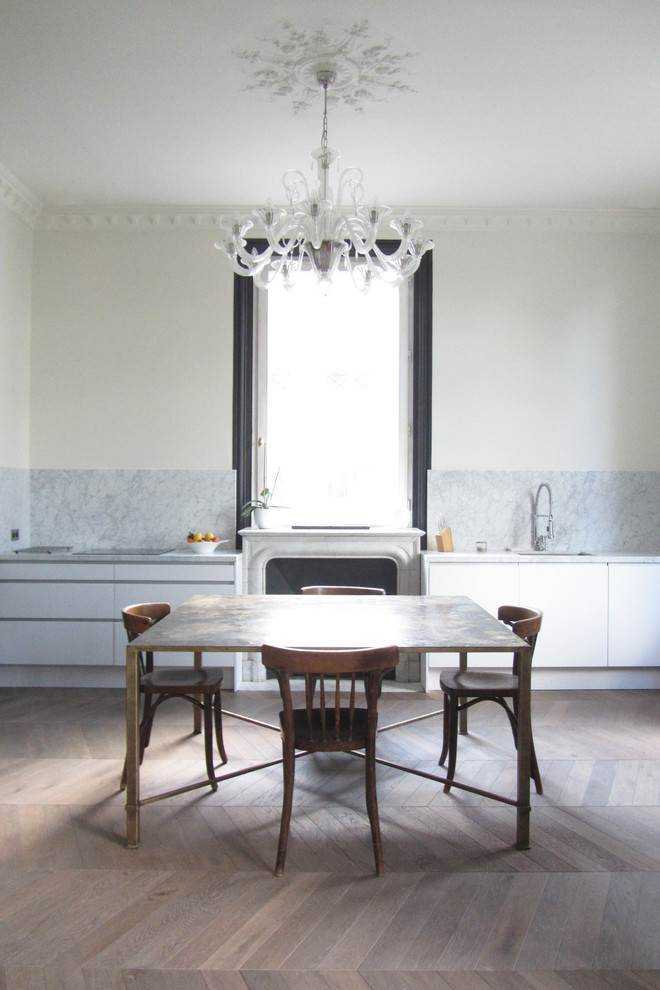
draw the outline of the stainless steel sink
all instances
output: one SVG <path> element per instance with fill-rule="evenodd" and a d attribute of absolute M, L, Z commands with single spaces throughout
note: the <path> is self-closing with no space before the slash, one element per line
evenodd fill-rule
<path fill-rule="evenodd" d="M 511 552 L 517 555 L 538 557 L 542 558 L 547 557 L 572 557 L 593 556 L 593 552 L 583 551 L 560 551 L 538 550 L 512 550 Z"/>

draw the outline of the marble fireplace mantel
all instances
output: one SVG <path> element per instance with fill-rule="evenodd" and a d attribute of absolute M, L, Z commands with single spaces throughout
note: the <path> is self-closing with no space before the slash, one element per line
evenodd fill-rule
<path fill-rule="evenodd" d="M 367 529 L 269 529 L 247 528 L 241 530 L 243 561 L 243 592 L 249 594 L 265 594 L 265 571 L 268 560 L 292 557 L 340 558 L 360 557 L 393 559 L 397 568 L 397 594 L 420 594 L 420 562 L 421 542 L 424 532 L 415 528 L 399 529 L 377 528 Z"/>

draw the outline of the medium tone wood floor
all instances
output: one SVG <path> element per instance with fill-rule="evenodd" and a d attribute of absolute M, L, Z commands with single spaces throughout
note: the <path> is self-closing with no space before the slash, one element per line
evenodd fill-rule
<path fill-rule="evenodd" d="M 629 990 L 660 987 L 660 691 L 537 692 L 534 696 L 534 729 L 545 794 L 533 797 L 530 851 L 515 850 L 515 810 L 465 792 L 443 794 L 441 785 L 379 766 L 378 780 L 386 875 L 376 879 L 364 803 L 362 761 L 339 754 L 305 758 L 298 763 L 294 817 L 284 878 L 273 877 L 281 795 L 280 766 L 224 783 L 216 794 L 201 790 L 143 808 L 140 849 L 124 848 L 123 796 L 117 788 L 124 754 L 122 691 L 4 689 L 0 691 L 0 988 L 17 990 L 381 990 Z M 191 712 L 184 702 L 172 702 L 160 711 L 142 774 L 143 796 L 195 779 L 203 764 L 201 740 L 190 733 Z M 515 763 L 508 723 L 496 706 L 480 705 L 470 713 L 470 735 L 459 742 L 460 779 L 514 795 Z M 441 721 L 434 719 L 380 735 L 379 755 L 434 772 L 440 748 Z M 231 768 L 279 756 L 279 735 L 229 718 L 224 732 Z M 393 688 L 382 695 L 381 723 L 439 707 L 439 697 Z M 224 705 L 274 722 L 279 703 L 273 690 L 227 693 Z"/>

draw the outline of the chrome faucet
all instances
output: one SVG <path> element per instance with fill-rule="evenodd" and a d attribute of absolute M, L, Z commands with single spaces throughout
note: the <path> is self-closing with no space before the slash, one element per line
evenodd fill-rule
<path fill-rule="evenodd" d="M 534 506 L 534 549 L 542 551 L 547 550 L 547 540 L 554 538 L 554 532 L 552 508 L 552 495 L 550 487 L 547 483 L 540 484 L 536 494 Z M 548 510 L 546 515 L 539 512 L 539 499 L 541 492 L 544 487 L 547 491 L 548 499 Z M 540 520 L 546 520 L 545 532 L 541 530 Z"/>

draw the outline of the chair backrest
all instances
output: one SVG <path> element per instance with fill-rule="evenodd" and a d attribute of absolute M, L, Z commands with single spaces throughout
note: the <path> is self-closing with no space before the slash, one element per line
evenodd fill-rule
<path fill-rule="evenodd" d="M 171 607 L 169 603 L 161 602 L 154 603 L 142 603 L 129 606 L 122 609 L 122 616 L 129 643 L 146 630 L 170 613 Z"/>
<path fill-rule="evenodd" d="M 526 641 L 531 648 L 533 655 L 538 635 L 542 624 L 543 613 L 539 610 L 517 606 L 501 606 L 498 610 L 498 619 L 509 626 L 519 636 Z"/>
<path fill-rule="evenodd" d="M 399 661 L 398 646 L 345 650 L 309 650 L 263 645 L 262 650 L 262 662 L 278 679 L 283 706 L 282 723 L 285 735 L 304 741 L 304 747 L 319 750 L 347 750 L 361 748 L 368 733 L 375 735 L 377 723 L 377 704 L 384 673 L 397 665 Z M 290 674 L 305 675 L 305 707 L 294 710 L 290 681 Z M 364 684 L 365 710 L 357 705 L 356 682 Z M 348 679 L 350 685 L 345 693 L 341 691 L 340 679 Z"/>
<path fill-rule="evenodd" d="M 381 588 L 369 587 L 347 586 L 320 585 L 316 586 L 306 586 L 301 589 L 301 594 L 306 595 L 386 595 L 385 590 Z"/>

